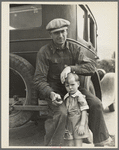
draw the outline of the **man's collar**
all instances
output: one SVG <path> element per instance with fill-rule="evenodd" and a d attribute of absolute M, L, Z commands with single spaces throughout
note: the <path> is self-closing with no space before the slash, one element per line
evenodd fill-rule
<path fill-rule="evenodd" d="M 64 96 L 64 100 L 70 96 L 73 97 L 79 96 L 81 93 L 78 89 L 77 92 L 72 95 L 68 95 L 70 94 L 68 93 Z"/>
<path fill-rule="evenodd" d="M 53 52 L 53 54 L 57 51 L 55 50 L 60 50 L 59 47 L 57 47 L 53 41 L 53 39 L 50 45 L 50 47 Z M 65 48 L 63 49 L 69 49 L 69 42 L 67 40 L 65 43 Z"/>

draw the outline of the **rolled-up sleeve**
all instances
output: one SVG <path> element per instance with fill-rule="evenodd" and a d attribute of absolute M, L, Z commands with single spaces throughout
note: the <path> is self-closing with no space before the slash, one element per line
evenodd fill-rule
<path fill-rule="evenodd" d="M 47 77 L 49 68 L 49 64 L 46 53 L 43 53 L 42 50 L 38 52 L 36 60 L 36 68 L 34 76 L 34 83 L 36 88 L 38 89 L 39 93 L 41 93 L 45 98 L 49 98 L 50 97 L 50 93 L 54 90 L 49 86 L 49 83 L 47 81 Z"/>
<path fill-rule="evenodd" d="M 86 101 L 85 96 L 86 95 L 80 94 L 80 96 L 78 98 L 78 103 L 79 101 L 81 111 L 89 109 L 89 107 Z"/>
<path fill-rule="evenodd" d="M 75 61 L 75 65 L 73 66 L 71 66 L 71 71 L 76 73 L 80 75 L 82 75 L 89 76 L 94 74 L 96 70 L 96 65 L 95 61 L 91 59 L 84 55 L 82 51 L 81 52 L 80 47 L 78 51 L 77 49 L 76 52 L 74 55 Z"/>

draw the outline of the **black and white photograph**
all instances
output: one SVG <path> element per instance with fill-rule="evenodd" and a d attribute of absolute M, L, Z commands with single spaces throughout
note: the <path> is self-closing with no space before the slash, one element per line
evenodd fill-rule
<path fill-rule="evenodd" d="M 98 149 L 107 148 L 118 148 L 118 62 L 118 2 L 114 1 L 93 1 L 83 2 L 79 1 L 75 2 L 61 1 L 55 2 L 49 1 L 45 2 L 35 1 L 13 1 L 6 2 L 1 2 L 1 148 L 31 148 L 35 149 L 52 148 L 100 148 Z"/>

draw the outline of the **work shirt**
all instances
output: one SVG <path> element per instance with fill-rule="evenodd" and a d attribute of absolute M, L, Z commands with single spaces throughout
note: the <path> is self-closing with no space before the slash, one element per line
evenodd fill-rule
<path fill-rule="evenodd" d="M 66 107 L 69 115 L 72 116 L 77 115 L 81 115 L 81 111 L 89 109 L 89 107 L 86 100 L 85 95 L 83 95 L 78 89 L 77 92 L 71 95 L 68 93 L 64 96 L 64 100 L 66 101 L 65 104 L 66 102 Z"/>
<path fill-rule="evenodd" d="M 71 71 L 74 72 L 79 75 L 92 75 L 95 71 L 95 65 L 94 61 L 85 56 L 81 50 L 81 47 L 78 45 L 68 41 L 66 41 L 64 49 L 60 49 L 55 45 L 53 41 L 52 42 L 42 47 L 39 51 L 37 55 L 36 64 L 36 68 L 34 76 L 34 83 L 38 90 L 44 97 L 45 98 L 49 98 L 52 91 L 56 92 L 60 94 L 63 92 L 66 94 L 66 91 L 64 86 L 61 82 L 60 79 L 60 75 L 63 70 L 66 66 L 70 66 L 71 67 Z"/>

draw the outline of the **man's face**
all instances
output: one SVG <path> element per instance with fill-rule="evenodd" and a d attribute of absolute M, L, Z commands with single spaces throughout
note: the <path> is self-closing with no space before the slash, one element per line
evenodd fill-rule
<path fill-rule="evenodd" d="M 60 45 L 60 46 L 64 44 L 67 38 L 67 30 L 65 29 L 66 30 L 62 30 L 55 32 L 51 33 L 51 37 L 56 45 Z"/>
<path fill-rule="evenodd" d="M 73 77 L 71 78 L 69 78 L 67 83 L 65 83 L 65 87 L 68 93 L 72 94 L 71 95 L 75 93 L 77 92 L 75 91 L 77 91 L 79 86 L 79 82 L 74 80 L 76 79 Z"/>

